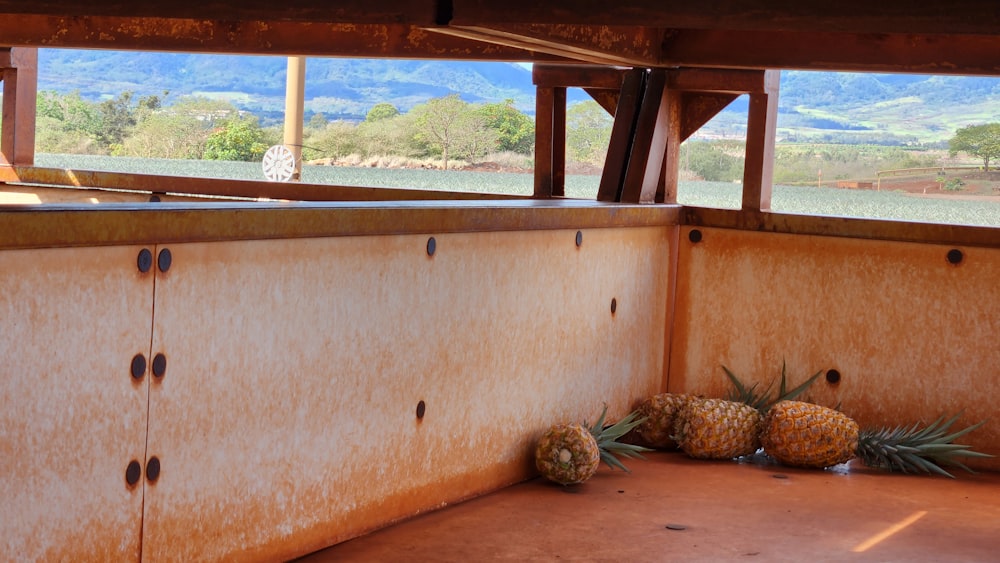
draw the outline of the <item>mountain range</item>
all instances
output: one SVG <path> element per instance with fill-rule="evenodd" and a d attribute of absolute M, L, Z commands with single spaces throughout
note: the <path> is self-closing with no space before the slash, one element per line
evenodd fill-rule
<path fill-rule="evenodd" d="M 903 143 L 939 143 L 952 136 L 956 129 L 967 124 L 1000 121 L 1000 78 L 976 77 L 783 71 L 779 101 L 779 136 L 786 139 Z M 127 90 L 139 96 L 168 94 L 166 102 L 190 95 L 224 99 L 267 120 L 280 120 L 283 112 L 287 58 L 282 57 L 89 50 L 39 49 L 39 90 L 52 90 L 63 94 L 77 91 L 87 100 L 110 99 Z M 306 65 L 305 103 L 307 115 L 322 113 L 329 119 L 360 120 L 375 103 L 390 102 L 403 111 L 432 98 L 457 93 L 468 103 L 499 102 L 510 98 L 521 111 L 534 114 L 534 88 L 529 65 L 490 62 L 322 58 L 308 58 Z M 738 137 L 745 131 L 746 97 L 739 99 L 699 132 L 703 137 Z M 569 103 L 590 99 L 582 90 L 570 89 Z"/>

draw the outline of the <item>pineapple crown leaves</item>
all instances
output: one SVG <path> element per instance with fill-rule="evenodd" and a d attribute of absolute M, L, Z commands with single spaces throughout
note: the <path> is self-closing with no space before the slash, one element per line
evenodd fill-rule
<path fill-rule="evenodd" d="M 606 415 L 608 408 L 606 403 L 598 420 L 594 425 L 588 428 L 597 442 L 600 454 L 600 459 L 612 469 L 620 469 L 626 472 L 631 472 L 616 456 L 631 458 L 645 459 L 640 452 L 653 451 L 649 448 L 636 445 L 619 442 L 617 440 L 646 421 L 647 417 L 640 417 L 638 411 L 633 411 L 614 424 L 605 426 Z"/>
<path fill-rule="evenodd" d="M 746 404 L 763 413 L 779 401 L 794 399 L 811 386 L 824 370 L 820 370 L 800 385 L 790 390 L 787 387 L 787 368 L 786 363 L 783 359 L 778 393 L 776 397 L 770 396 L 774 383 L 773 379 L 762 392 L 757 392 L 758 383 L 747 387 L 729 368 L 724 365 L 722 367 L 733 386 L 728 398 L 729 400 Z"/>
<path fill-rule="evenodd" d="M 944 465 L 957 467 L 971 473 L 975 472 L 955 458 L 962 457 L 988 458 L 994 456 L 969 449 L 968 445 L 952 443 L 957 439 L 971 432 L 985 424 L 985 420 L 961 430 L 949 434 L 949 428 L 961 417 L 960 413 L 948 418 L 942 416 L 933 423 L 922 428 L 917 424 L 892 428 L 867 429 L 860 432 L 857 454 L 866 465 L 905 473 L 918 472 L 931 473 L 953 478 L 953 475 L 940 466 Z"/>

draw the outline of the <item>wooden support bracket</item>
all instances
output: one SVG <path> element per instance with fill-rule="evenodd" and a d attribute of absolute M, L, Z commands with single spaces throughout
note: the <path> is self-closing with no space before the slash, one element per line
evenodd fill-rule
<path fill-rule="evenodd" d="M 2 124 L 0 128 L 0 165 L 30 165 L 34 163 L 37 80 L 37 48 L 16 47 L 0 49 L 0 78 L 3 82 Z"/>

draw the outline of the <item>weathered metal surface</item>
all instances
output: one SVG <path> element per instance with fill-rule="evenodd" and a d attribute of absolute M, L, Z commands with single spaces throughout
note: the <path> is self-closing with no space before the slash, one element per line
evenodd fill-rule
<path fill-rule="evenodd" d="M 140 274 L 136 265 L 137 247 L 0 251 L 0 500 L 0 561 L 125 561 L 139 558 L 143 488 L 140 482 L 130 487 L 127 481 L 135 478 L 138 463 L 144 464 L 148 375 L 134 379 L 130 372 L 133 356 L 149 354 L 153 273 Z"/>
<path fill-rule="evenodd" d="M 12 48 L 2 49 L 5 60 L 0 61 L 0 80 L 2 84 L 2 130 L 0 130 L 0 165 L 31 165 L 34 160 L 34 147 L 36 118 L 35 103 L 37 87 L 38 56 L 36 48 Z"/>
<path fill-rule="evenodd" d="M 971 246 L 1000 247 L 1000 227 L 990 227 L 857 218 L 792 214 L 788 213 L 760 212 L 689 207 L 684 207 L 682 224 L 694 226 L 704 226 L 778 233 L 842 237 L 936 244 L 953 244 Z"/>
<path fill-rule="evenodd" d="M 159 194 L 168 193 L 172 196 L 195 195 L 217 196 L 240 198 L 312 201 L 436 200 L 441 199 L 457 200 L 508 199 L 524 199 L 515 195 L 493 194 L 453 191 L 395 188 L 378 188 L 302 183 L 283 183 L 277 182 L 142 174 L 85 170 L 77 170 L 20 166 L 12 167 L 0 166 L 0 182 L 37 184 L 89 188 L 106 188 L 110 190 L 124 190 L 141 191 Z M 109 199 L 118 193 L 123 197 L 134 195 L 120 192 L 95 192 L 92 197 Z"/>
<path fill-rule="evenodd" d="M 1000 347 L 995 340 L 1000 331 L 1000 248 L 963 247 L 964 259 L 958 266 L 948 262 L 950 246 L 700 228 L 702 239 L 696 243 L 689 242 L 690 227 L 681 228 L 675 318 L 669 374 L 669 389 L 722 396 L 728 388 L 721 364 L 750 380 L 767 382 L 778 375 L 784 359 L 796 383 L 820 369 L 835 369 L 842 375 L 836 385 L 819 380 L 805 396 L 827 406 L 841 405 L 842 410 L 863 425 L 909 424 L 963 411 L 962 423 L 992 420 L 968 436 L 968 443 L 982 451 L 1000 455 L 1000 421 L 994 421 L 1000 396 Z M 998 459 L 974 462 L 978 467 L 1000 468 Z"/>
<path fill-rule="evenodd" d="M 669 226 L 631 229 L 587 229 L 578 247 L 575 230 L 435 235 L 436 253 L 428 257 L 426 235 L 171 245 L 175 262 L 167 274 L 157 274 L 153 349 L 170 357 L 169 375 L 151 383 L 148 452 L 160 459 L 160 479 L 146 491 L 143 554 L 149 560 L 280 560 L 309 552 L 405 517 L 495 489 L 531 476 L 533 440 L 553 422 L 596 418 L 604 401 L 618 417 L 638 399 L 661 389 L 664 366 Z"/>
<path fill-rule="evenodd" d="M 411 201 L 384 203 L 179 203 L 42 206 L 0 206 L 0 248 L 34 248 L 56 246 L 80 246 L 166 243 L 228 240 L 482 231 L 487 230 L 521 230 L 676 225 L 680 214 L 679 206 L 609 205 L 577 200 L 550 200 L 546 201 L 439 202 L 426 204 Z"/>

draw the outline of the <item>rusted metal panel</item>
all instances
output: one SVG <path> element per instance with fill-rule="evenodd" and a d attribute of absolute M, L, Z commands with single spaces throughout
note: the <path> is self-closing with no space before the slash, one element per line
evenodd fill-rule
<path fill-rule="evenodd" d="M 931 422 L 939 416 L 964 411 L 963 423 L 992 420 L 968 436 L 968 442 L 978 450 L 1000 455 L 1000 422 L 994 420 L 1000 396 L 1000 349 L 995 338 L 1000 332 L 1000 248 L 963 247 L 800 235 L 796 236 L 720 229 L 681 227 L 674 334 L 669 376 L 669 389 L 722 396 L 728 388 L 721 364 L 752 381 L 767 382 L 777 376 L 784 359 L 796 383 L 820 369 L 840 371 L 840 382 L 832 385 L 821 379 L 805 395 L 826 406 L 837 406 L 864 426 Z M 1000 468 L 995 459 L 974 463 L 981 467 Z"/>
<path fill-rule="evenodd" d="M 0 206 L 0 248 L 36 248 L 58 246 L 84 246 L 284 238 L 454 232 L 677 225 L 680 214 L 679 206 L 608 205 L 578 200 L 535 201 L 441 202 L 425 205 L 418 202 L 362 203 L 181 203 L 29 206 L 23 205 Z"/>
<path fill-rule="evenodd" d="M 595 418 L 605 400 L 618 417 L 638 399 L 662 388 L 670 227 L 597 229 L 574 230 L 437 234 L 432 246 L 424 235 L 170 245 L 172 267 L 157 277 L 153 350 L 170 358 L 164 378 L 151 384 L 148 449 L 162 462 L 160 478 L 146 492 L 143 552 L 147 560 L 280 560 L 303 554 L 405 517 L 520 481 L 533 473 L 531 454 L 534 440 L 550 423 Z"/>
<path fill-rule="evenodd" d="M 139 559 L 143 486 L 140 480 L 130 487 L 126 480 L 130 461 L 137 470 L 144 459 L 148 376 L 136 356 L 148 356 L 151 326 L 153 273 L 138 270 L 139 247 L 0 251 L 0 422 L 0 561 L 123 561 Z M 139 379 L 131 374 L 134 363 Z"/>
<path fill-rule="evenodd" d="M 306 201 L 353 201 L 410 200 L 439 200 L 523 199 L 527 196 L 403 188 L 380 188 L 302 183 L 282 183 L 278 182 L 143 174 L 101 171 L 35 167 L 29 166 L 0 166 L 0 182 L 38 184 L 87 188 L 96 188 L 177 194 Z"/>
<path fill-rule="evenodd" d="M 914 242 L 933 244 L 954 244 L 968 246 L 1000 247 L 1000 227 L 990 227 L 859 218 L 822 216 L 781 213 L 685 207 L 683 211 L 683 224 L 694 226 L 716 227 L 780 233 L 875 239 L 889 241 Z"/>

